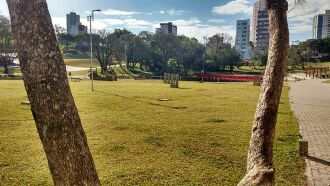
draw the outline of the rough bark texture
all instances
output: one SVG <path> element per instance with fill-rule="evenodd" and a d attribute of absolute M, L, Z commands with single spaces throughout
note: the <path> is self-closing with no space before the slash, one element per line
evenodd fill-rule
<path fill-rule="evenodd" d="M 266 69 L 257 107 L 253 124 L 247 163 L 247 173 L 238 185 L 274 185 L 275 175 L 275 170 L 272 161 L 272 156 L 274 136 L 278 110 L 280 100 L 287 61 L 289 42 L 289 34 L 287 20 L 287 13 L 288 5 L 286 0 L 266 0 L 269 16 L 270 28 L 269 26 L 270 36 L 270 44 L 268 62 Z"/>
<path fill-rule="evenodd" d="M 57 42 L 46 2 L 45 0 L 7 0 L 8 5 L 12 22 L 12 28 L 17 44 L 19 55 L 20 63 L 26 90 L 31 104 L 31 109 L 43 147 L 47 157 L 50 170 L 55 185 L 100 185 L 94 163 L 88 146 L 86 137 L 81 124 L 80 118 L 71 93 L 67 78 L 65 66 Z"/>

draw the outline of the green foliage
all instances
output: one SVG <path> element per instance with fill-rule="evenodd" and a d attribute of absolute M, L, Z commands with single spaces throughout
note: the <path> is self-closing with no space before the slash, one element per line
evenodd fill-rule
<path fill-rule="evenodd" d="M 268 52 L 263 52 L 265 53 L 261 53 L 259 56 L 259 66 L 265 67 L 267 65 L 268 59 Z"/>
<path fill-rule="evenodd" d="M 225 70 L 227 66 L 228 67 L 229 67 L 230 72 L 232 72 L 235 66 L 239 67 L 241 62 L 240 59 L 240 55 L 238 51 L 233 47 L 231 46 L 231 42 L 232 38 L 226 34 L 220 34 L 212 37 L 208 39 L 208 42 L 206 46 L 206 67 L 209 71 L 213 71 L 217 72 L 221 70 Z"/>
<path fill-rule="evenodd" d="M 5 68 L 4 69 L 3 73 L 7 74 L 8 72 L 8 65 L 10 65 L 14 61 L 17 56 L 17 53 L 15 43 L 11 30 L 11 26 L 10 21 L 8 18 L 1 15 L 0 16 L 0 66 L 2 66 Z"/>
<path fill-rule="evenodd" d="M 84 80 L 80 82 L 70 82 L 71 88 L 96 166 L 102 185 L 220 185 L 236 185 L 244 175 L 246 170 L 246 158 L 251 132 L 251 127 L 259 92 L 259 88 L 247 83 L 223 84 L 184 82 L 180 84 L 181 89 L 171 89 L 160 81 L 142 81 L 94 82 L 96 91 L 90 92 L 90 80 Z M 27 98 L 23 81 L 8 81 L 0 80 L 1 93 L 0 102 L 6 106 L 0 107 L 0 185 L 53 185 L 44 151 L 37 132 L 30 107 L 19 103 Z M 276 169 L 276 185 L 305 185 L 304 168 L 304 160 L 298 156 L 298 148 L 299 132 L 297 123 L 293 114 L 290 110 L 287 86 L 283 90 L 278 117 L 274 145 L 274 165 Z M 158 102 L 159 98 L 168 98 L 173 101 L 165 102 Z"/>

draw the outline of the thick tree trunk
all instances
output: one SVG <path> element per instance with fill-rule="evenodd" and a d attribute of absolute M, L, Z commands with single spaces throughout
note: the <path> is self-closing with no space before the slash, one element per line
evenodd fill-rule
<path fill-rule="evenodd" d="M 275 171 L 272 161 L 272 156 L 274 136 L 278 110 L 283 84 L 283 83 L 287 61 L 289 42 L 289 34 L 287 20 L 287 11 L 288 5 L 286 0 L 266 0 L 269 16 L 270 25 L 269 29 L 270 33 L 270 44 L 268 61 L 261 90 L 253 124 L 247 163 L 247 173 L 238 185 L 274 185 Z"/>
<path fill-rule="evenodd" d="M 56 39 L 48 8 L 45 0 L 7 0 L 12 23 L 12 28 L 17 44 L 19 55 L 20 63 L 26 90 L 31 104 L 31 109 L 43 147 L 47 157 L 50 170 L 55 185 L 100 185 L 99 179 L 94 164 L 81 123 L 69 86 L 65 66 Z"/>

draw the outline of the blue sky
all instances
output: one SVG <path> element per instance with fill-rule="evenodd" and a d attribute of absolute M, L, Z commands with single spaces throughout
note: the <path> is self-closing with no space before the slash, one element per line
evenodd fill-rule
<path fill-rule="evenodd" d="M 102 12 L 97 14 L 94 23 L 94 29 L 105 29 L 111 31 L 116 28 L 125 28 L 135 33 L 137 33 L 144 30 L 154 32 L 155 27 L 158 27 L 160 22 L 172 21 L 177 25 L 179 34 L 182 34 L 200 39 L 204 36 L 211 36 L 218 33 L 227 33 L 235 37 L 235 25 L 237 19 L 251 19 L 254 0 L 96 0 L 92 1 L 84 0 L 47 0 L 49 8 L 53 20 L 53 24 L 59 24 L 65 27 L 65 15 L 71 11 L 78 12 L 81 16 L 81 22 L 87 26 L 86 16 L 91 9 L 102 9 Z M 312 32 L 312 18 L 317 13 L 323 13 L 325 9 L 330 9 L 330 4 L 328 0 L 307 0 L 306 5 L 295 7 L 289 14 L 290 41 L 298 40 L 302 41 L 311 38 Z M 8 17 L 8 12 L 5 0 L 0 0 L 0 12 Z M 289 0 L 290 7 L 293 7 L 294 0 Z"/>

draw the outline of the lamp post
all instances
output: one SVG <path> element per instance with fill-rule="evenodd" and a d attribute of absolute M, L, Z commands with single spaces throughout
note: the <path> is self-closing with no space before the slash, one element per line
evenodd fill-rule
<path fill-rule="evenodd" d="M 203 38 L 203 44 L 205 48 L 203 52 L 203 56 L 202 54 L 203 59 L 202 74 L 202 83 L 204 83 L 204 77 L 205 71 L 205 67 L 206 53 L 207 42 L 207 38 L 205 35 Z"/>
<path fill-rule="evenodd" d="M 91 15 L 87 17 L 87 18 L 90 23 L 90 58 L 91 56 L 90 61 L 90 66 L 91 87 L 92 91 L 94 91 L 94 87 L 93 82 L 94 79 L 93 74 L 94 76 L 93 71 L 93 54 L 92 39 L 92 21 L 94 21 L 94 12 L 99 12 L 102 10 L 98 9 L 96 9 L 91 11 Z"/>

